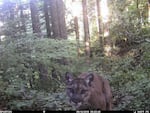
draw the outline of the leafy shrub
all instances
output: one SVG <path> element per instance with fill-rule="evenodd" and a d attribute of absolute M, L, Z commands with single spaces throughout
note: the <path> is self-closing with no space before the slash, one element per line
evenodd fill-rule
<path fill-rule="evenodd" d="M 23 98 L 19 98 L 11 99 L 10 100 L 7 105 L 8 105 L 8 108 L 12 110 L 12 109 L 17 110 L 15 109 L 20 110 L 64 110 L 71 109 L 71 107 L 68 102 L 68 99 L 65 97 L 67 97 L 65 93 L 61 92 L 57 93 L 53 93 L 41 92 L 40 90 L 40 92 L 36 90 L 32 90 L 24 92 L 24 95 L 26 95 L 21 97 Z"/>
<path fill-rule="evenodd" d="M 51 39 L 46 39 L 34 38 L 31 36 L 29 36 L 25 38 L 9 39 L 3 42 L 1 42 L 0 49 L 0 54 L 1 54 L 0 58 L 1 62 L 0 66 L 1 78 L 3 80 L 11 83 L 11 84 L 15 82 L 24 81 L 26 82 L 27 87 L 31 87 L 31 84 L 34 89 L 37 85 L 36 83 L 40 82 L 40 77 L 45 76 L 47 77 L 50 83 L 52 82 L 52 78 L 51 73 L 52 67 L 55 67 L 60 73 L 61 77 L 63 73 L 67 66 L 65 65 L 68 63 L 64 64 L 61 64 L 61 59 L 62 61 L 66 59 L 67 60 L 63 62 L 69 62 L 72 59 L 76 57 L 76 51 L 75 44 L 73 41 L 65 40 L 60 40 L 62 41 Z M 49 87 L 53 84 L 49 84 L 48 88 Z"/>

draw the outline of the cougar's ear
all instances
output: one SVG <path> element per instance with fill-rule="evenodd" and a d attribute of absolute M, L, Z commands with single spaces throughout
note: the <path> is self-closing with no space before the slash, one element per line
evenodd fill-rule
<path fill-rule="evenodd" d="M 94 79 L 94 74 L 92 73 L 90 73 L 86 76 L 85 80 L 88 85 L 91 86 L 91 83 Z"/>
<path fill-rule="evenodd" d="M 65 75 L 65 80 L 66 84 L 69 84 L 73 79 L 73 74 L 69 72 L 66 72 Z"/>

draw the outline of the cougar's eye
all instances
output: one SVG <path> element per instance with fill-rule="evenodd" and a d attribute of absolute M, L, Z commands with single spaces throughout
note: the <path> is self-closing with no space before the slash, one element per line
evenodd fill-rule
<path fill-rule="evenodd" d="M 81 90 L 81 94 L 83 94 L 88 90 Z"/>

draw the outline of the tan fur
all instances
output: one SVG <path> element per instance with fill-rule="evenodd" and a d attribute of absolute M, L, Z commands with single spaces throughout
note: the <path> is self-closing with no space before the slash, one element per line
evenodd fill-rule
<path fill-rule="evenodd" d="M 96 109 L 107 110 L 111 110 L 112 108 L 112 95 L 110 86 L 108 80 L 105 79 L 101 76 L 94 74 L 94 81 L 93 79 L 92 84 L 90 90 L 89 90 L 91 94 L 90 98 L 88 99 L 89 103 L 95 107 Z M 83 73 L 79 75 L 79 78 L 84 78 L 86 77 L 88 73 Z"/>
<path fill-rule="evenodd" d="M 112 95 L 110 86 L 108 80 L 104 79 L 103 77 L 93 73 L 94 77 L 93 82 L 92 80 L 91 85 L 92 86 L 88 87 L 88 90 L 86 94 L 88 96 L 84 97 L 86 96 L 82 97 L 82 96 L 80 97 L 85 99 L 84 100 L 88 106 L 88 109 L 94 109 L 107 110 L 111 110 L 112 108 Z M 85 79 L 89 73 L 84 73 L 80 74 L 78 78 L 80 78 Z M 81 83 L 80 82 L 81 86 L 80 84 L 80 91 L 83 87 Z M 79 108 L 76 109 L 84 109 L 84 107 L 82 108 L 83 107 Z"/>

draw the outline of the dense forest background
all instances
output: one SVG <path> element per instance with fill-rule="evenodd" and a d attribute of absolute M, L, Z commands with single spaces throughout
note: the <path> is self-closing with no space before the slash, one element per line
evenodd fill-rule
<path fill-rule="evenodd" d="M 111 85 L 113 94 L 113 110 L 150 110 L 150 0 L 0 0 L 0 110 L 73 110 L 68 101 L 65 91 L 64 75 L 67 71 L 71 72 L 76 76 L 82 72 L 95 72 L 108 79 Z"/>

